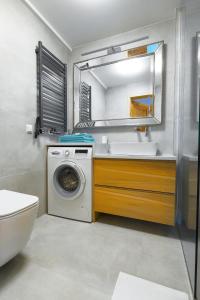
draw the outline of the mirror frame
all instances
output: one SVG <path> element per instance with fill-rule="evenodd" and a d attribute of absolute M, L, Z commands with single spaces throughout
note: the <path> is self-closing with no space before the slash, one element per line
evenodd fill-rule
<path fill-rule="evenodd" d="M 162 118 L 162 109 L 163 87 L 164 61 L 164 41 L 159 41 L 141 46 L 147 46 L 159 43 L 160 45 L 154 53 L 137 55 L 136 54 L 135 58 L 143 57 L 149 55 L 154 55 L 154 62 L 155 60 L 154 69 L 154 82 L 153 86 L 154 96 L 154 116 L 150 117 L 142 118 L 124 118 L 118 119 L 96 120 L 91 120 L 87 122 L 79 122 L 75 124 L 75 87 L 77 84 L 75 81 L 75 68 L 79 69 L 81 73 L 81 67 L 83 68 L 88 62 L 90 67 L 85 69 L 96 67 L 102 65 L 108 65 L 116 62 L 121 61 L 126 58 L 120 58 L 120 53 L 121 55 L 127 51 L 135 48 L 132 47 L 127 49 L 123 51 L 105 55 L 91 58 L 87 60 L 76 62 L 73 65 L 73 126 L 74 130 L 94 128 L 100 128 L 130 126 L 136 127 L 145 126 L 152 126 L 161 124 Z M 92 64 L 90 63 L 95 62 Z"/>

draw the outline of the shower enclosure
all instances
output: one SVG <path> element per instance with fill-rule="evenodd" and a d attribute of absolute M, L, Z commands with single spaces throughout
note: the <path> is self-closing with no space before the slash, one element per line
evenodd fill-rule
<path fill-rule="evenodd" d="M 189 5 L 190 1 L 186 1 L 185 8 L 179 11 L 177 19 L 179 39 L 179 44 L 177 48 L 177 52 L 179 68 L 179 122 L 178 138 L 179 142 L 178 153 L 178 165 L 177 188 L 178 201 L 177 220 L 177 226 L 179 231 L 188 272 L 193 293 L 196 298 L 200 300 L 200 250 L 198 246 L 198 241 L 200 241 L 200 236 L 198 228 L 199 186 L 198 172 L 199 160 L 199 101 L 200 57 L 200 5 L 193 10 Z"/>

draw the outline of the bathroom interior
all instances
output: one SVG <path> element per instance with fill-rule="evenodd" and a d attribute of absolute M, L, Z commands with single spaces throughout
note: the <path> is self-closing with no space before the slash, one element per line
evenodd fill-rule
<path fill-rule="evenodd" d="M 200 0 L 149 0 L 58 0 L 0 0 L 0 7 L 0 135 L 1 141 L 0 154 L 0 300 L 58 299 L 83 300 L 152 300 L 200 300 L 199 153 L 200 46 Z"/>

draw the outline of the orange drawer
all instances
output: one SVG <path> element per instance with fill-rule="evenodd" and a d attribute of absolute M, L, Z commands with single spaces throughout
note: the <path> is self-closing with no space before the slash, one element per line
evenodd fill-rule
<path fill-rule="evenodd" d="M 127 188 L 140 190 L 155 191 L 167 193 L 175 193 L 176 185 L 176 162 L 174 161 L 143 160 L 109 159 L 94 159 L 94 184 L 97 185 L 115 187 Z"/>
<path fill-rule="evenodd" d="M 171 194 L 167 194 L 154 192 L 141 191 L 120 189 L 121 188 L 109 188 L 105 187 L 95 186 L 94 189 L 94 212 L 99 212 L 122 216 L 164 224 L 170 225 L 174 225 L 175 215 L 175 195 Z"/>

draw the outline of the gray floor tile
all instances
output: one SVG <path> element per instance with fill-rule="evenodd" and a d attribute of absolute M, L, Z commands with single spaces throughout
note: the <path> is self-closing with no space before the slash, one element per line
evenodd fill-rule
<path fill-rule="evenodd" d="M 31 239 L 22 253 L 0 269 L 0 300 L 64 299 L 77 300 L 81 299 L 94 300 L 106 300 L 111 298 L 118 275 L 120 271 L 125 272 L 189 293 L 189 284 L 181 246 L 175 230 L 169 227 L 122 218 L 107 216 L 103 216 L 94 225 L 45 215 L 37 219 Z"/>

